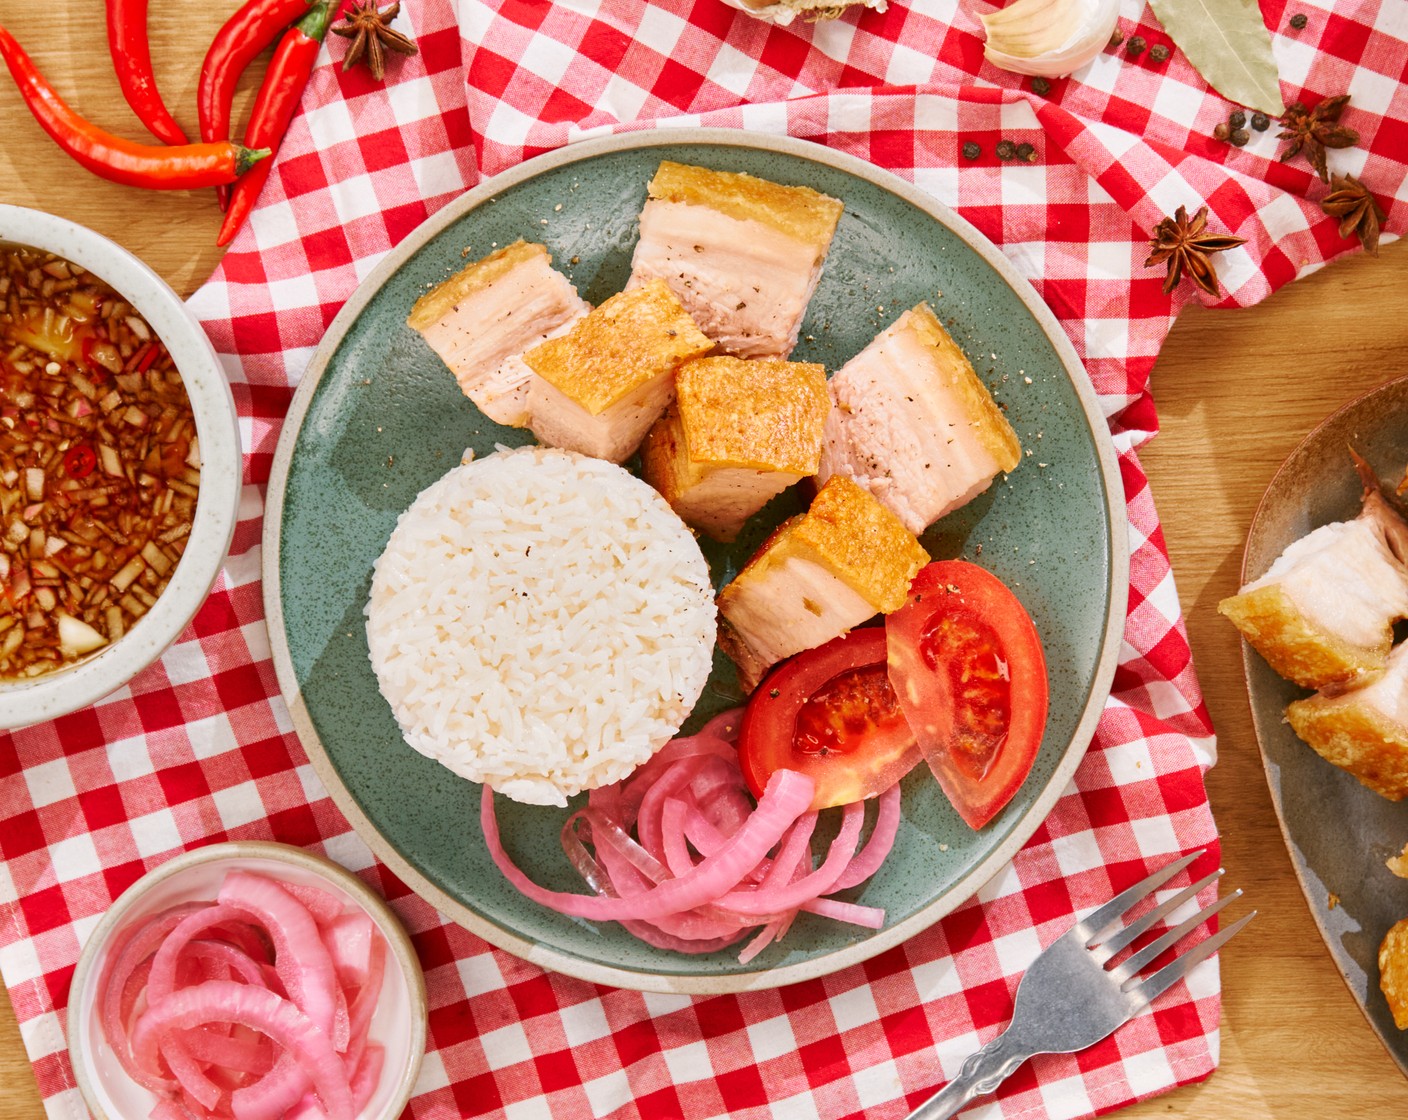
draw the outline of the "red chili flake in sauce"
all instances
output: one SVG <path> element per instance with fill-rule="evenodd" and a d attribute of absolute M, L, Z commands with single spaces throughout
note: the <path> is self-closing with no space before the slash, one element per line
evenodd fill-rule
<path fill-rule="evenodd" d="M 95 468 L 98 459 L 92 448 L 86 445 L 74 445 L 63 456 L 63 467 L 69 478 L 80 479 L 87 477 Z"/>
<path fill-rule="evenodd" d="M 161 348 L 156 342 L 148 344 L 138 358 L 135 364 L 136 372 L 143 373 L 147 372 L 161 352 Z"/>
<path fill-rule="evenodd" d="M 0 245 L 0 680 L 26 678 L 64 668 L 123 636 L 157 601 L 181 558 L 194 518 L 200 479 L 199 447 L 190 401 L 170 355 L 135 309 L 83 269 L 52 255 L 20 247 Z"/>

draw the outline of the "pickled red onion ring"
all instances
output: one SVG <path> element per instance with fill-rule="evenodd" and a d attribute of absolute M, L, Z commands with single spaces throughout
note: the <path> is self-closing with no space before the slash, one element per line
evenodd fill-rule
<path fill-rule="evenodd" d="M 371 917 L 360 909 L 347 912 L 337 896 L 318 887 L 287 891 L 280 882 L 243 872 L 231 872 L 220 890 L 225 900 L 184 904 L 159 913 L 124 934 L 99 983 L 100 1024 L 119 1062 L 132 1078 L 157 1095 L 152 1120 L 351 1120 L 376 1089 L 385 1055 L 368 1037 L 386 968 L 386 943 Z"/>
<path fill-rule="evenodd" d="M 569 916 L 601 920 L 645 919 L 679 913 L 709 901 L 738 884 L 778 841 L 789 825 L 810 806 L 813 786 L 810 778 L 795 771 L 779 770 L 771 776 L 754 813 L 720 850 L 704 858 L 682 877 L 666 879 L 631 899 L 581 895 L 542 888 L 526 877 L 506 856 L 499 837 L 491 787 L 484 787 L 481 816 L 486 843 L 506 878 L 526 896 Z"/>
<path fill-rule="evenodd" d="M 336 976 L 331 959 L 320 937 L 316 922 L 306 906 L 272 879 L 235 870 L 227 875 L 218 894 L 219 903 L 254 915 L 273 938 L 276 952 L 275 965 L 291 1000 L 324 1032 L 331 1031 L 336 1014 Z"/>
<path fill-rule="evenodd" d="M 137 1022 L 130 1041 L 135 1055 L 141 1065 L 153 1065 L 159 1042 L 173 1030 L 185 1030 L 215 1022 L 233 1022 L 259 1030 L 291 1054 L 310 1077 L 321 1104 L 332 1120 L 354 1120 L 349 1077 L 329 1038 L 312 1019 L 292 1003 L 263 988 L 227 981 L 209 981 L 177 991 L 149 1007 Z M 248 1120 L 250 1114 L 242 1105 L 243 1087 L 232 1094 L 231 1109 L 237 1120 Z"/>
<path fill-rule="evenodd" d="M 834 889 L 844 889 L 855 886 L 871 877 L 879 868 L 891 850 L 898 831 L 901 803 L 900 783 L 896 782 L 877 797 L 877 817 L 866 845 L 856 856 L 834 884 Z"/>
<path fill-rule="evenodd" d="M 148 923 L 130 934 L 104 971 L 100 1004 L 102 1026 L 109 1041 L 120 1035 L 130 1007 L 124 997 L 129 988 L 129 979 L 140 969 L 150 970 L 150 958 L 165 938 L 184 918 L 195 910 L 199 904 L 187 903 L 166 910 L 149 919 Z M 127 1074 L 144 1087 L 158 1093 L 173 1091 L 177 1088 L 176 1082 L 170 1078 L 151 1075 L 137 1068 L 126 1047 L 114 1045 L 113 1049 L 121 1066 Z"/>
<path fill-rule="evenodd" d="M 636 937 L 658 947 L 693 953 L 715 952 L 757 931 L 744 946 L 740 959 L 744 963 L 786 932 L 800 911 L 869 928 L 883 926 L 884 910 L 830 897 L 831 892 L 857 886 L 875 873 L 894 844 L 899 822 L 900 794 L 897 784 L 878 796 L 875 822 L 863 844 L 864 802 L 844 806 L 839 830 L 818 864 L 810 842 L 818 816 L 810 811 L 811 780 L 797 771 L 775 771 L 755 807 L 750 801 L 731 741 L 737 735 L 738 713 L 726 713 L 711 720 L 699 734 L 674 740 L 622 782 L 590 791 L 586 807 L 570 816 L 561 833 L 563 851 L 593 894 L 554 891 L 537 885 L 513 863 L 500 838 L 492 788 L 483 788 L 480 817 L 486 845 L 504 877 L 526 896 L 567 916 L 618 922 Z"/>

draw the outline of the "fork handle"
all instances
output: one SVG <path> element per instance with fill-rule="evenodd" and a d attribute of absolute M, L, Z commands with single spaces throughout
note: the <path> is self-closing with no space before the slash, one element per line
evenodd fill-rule
<path fill-rule="evenodd" d="M 948 1120 L 977 1097 L 994 1092 L 1003 1081 L 1036 1052 L 1022 1043 L 1009 1028 L 966 1059 L 959 1073 L 941 1090 L 911 1113 L 907 1120 Z"/>

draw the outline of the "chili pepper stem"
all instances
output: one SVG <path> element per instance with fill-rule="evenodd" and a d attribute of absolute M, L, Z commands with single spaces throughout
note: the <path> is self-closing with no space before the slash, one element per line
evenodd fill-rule
<path fill-rule="evenodd" d="M 267 147 L 256 149 L 252 149 L 236 145 L 237 154 L 236 161 L 236 170 L 238 175 L 242 175 L 247 172 L 256 164 L 272 155 L 272 149 Z"/>

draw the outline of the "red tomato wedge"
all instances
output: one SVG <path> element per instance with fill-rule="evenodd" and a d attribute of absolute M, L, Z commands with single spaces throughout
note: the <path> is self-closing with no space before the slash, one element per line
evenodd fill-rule
<path fill-rule="evenodd" d="M 765 678 L 747 705 L 741 723 L 738 749 L 743 774 L 753 795 L 760 796 L 774 770 L 799 770 L 815 782 L 812 810 L 847 804 L 877 795 L 890 787 L 918 763 L 921 753 L 900 709 L 887 672 L 885 629 L 874 627 L 857 630 L 783 662 Z"/>
<path fill-rule="evenodd" d="M 907 604 L 886 618 L 889 678 L 900 706 L 934 775 L 959 814 L 974 830 L 982 828 L 1010 801 L 1030 771 L 1042 739 L 1048 704 L 1048 680 L 1041 642 L 1031 618 L 1013 593 L 996 576 L 969 562 L 954 560 L 933 562 L 921 569 L 912 583 Z"/>

